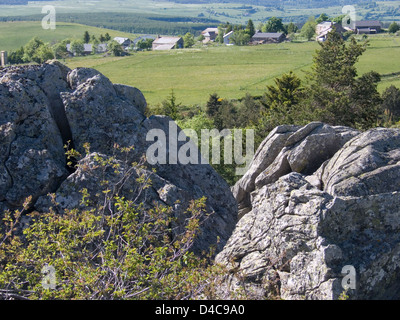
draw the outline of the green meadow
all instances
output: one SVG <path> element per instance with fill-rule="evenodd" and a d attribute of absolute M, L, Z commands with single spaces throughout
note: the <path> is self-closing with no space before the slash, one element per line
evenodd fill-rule
<path fill-rule="evenodd" d="M 98 70 L 111 79 L 112 82 L 125 84 L 137 87 L 143 92 L 150 105 L 158 104 L 168 97 L 173 89 L 178 101 L 185 105 L 204 105 L 208 99 L 209 95 L 216 92 L 223 98 L 234 99 L 243 97 L 247 93 L 254 95 L 262 95 L 267 85 L 273 84 L 275 78 L 291 70 L 304 80 L 307 72 L 311 68 L 313 56 L 319 45 L 314 42 L 304 42 L 302 43 L 286 43 L 244 47 L 232 46 L 220 46 L 178 50 L 163 52 L 139 52 L 127 57 L 118 58 L 88 57 L 68 59 L 64 62 L 71 68 L 80 67 L 92 67 Z M 400 66 L 400 37 L 380 35 L 370 37 L 370 45 L 357 64 L 359 75 L 369 71 L 374 70 L 383 75 L 382 81 L 379 85 L 380 92 L 392 84 L 400 87 Z"/>

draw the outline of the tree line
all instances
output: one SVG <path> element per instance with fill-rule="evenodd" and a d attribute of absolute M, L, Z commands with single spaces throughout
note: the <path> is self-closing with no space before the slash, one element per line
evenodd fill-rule
<path fill-rule="evenodd" d="M 206 28 L 213 24 L 220 24 L 219 20 L 203 18 L 189 18 L 173 17 L 158 15 L 149 15 L 133 13 L 115 12 L 94 12 L 90 13 L 57 13 L 57 22 L 77 23 L 102 28 L 137 34 L 167 34 L 174 35 L 185 34 L 189 32 L 197 36 Z M 29 16 L 0 17 L 0 21 L 41 21 L 44 15 L 27 15 Z"/>

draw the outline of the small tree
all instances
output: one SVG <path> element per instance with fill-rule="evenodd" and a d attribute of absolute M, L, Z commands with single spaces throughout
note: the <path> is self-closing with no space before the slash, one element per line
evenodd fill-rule
<path fill-rule="evenodd" d="M 152 44 L 154 41 L 155 40 L 150 38 L 148 39 L 142 39 L 138 41 L 136 45 L 137 49 L 142 50 L 150 50 L 152 48 Z"/>
<path fill-rule="evenodd" d="M 245 31 L 249 34 L 250 38 L 254 36 L 255 32 L 255 27 L 253 21 L 250 19 L 247 24 Z"/>
<path fill-rule="evenodd" d="M 24 51 L 23 60 L 25 62 L 29 62 L 33 61 L 35 55 L 37 51 L 40 46 L 44 45 L 44 42 L 37 37 L 35 37 L 29 41 L 24 47 Z"/>
<path fill-rule="evenodd" d="M 89 43 L 91 38 L 88 31 L 85 31 L 83 37 L 83 41 L 85 44 Z"/>
<path fill-rule="evenodd" d="M 206 105 L 206 113 L 209 117 L 213 118 L 219 111 L 222 104 L 221 101 L 222 101 L 216 92 L 215 94 L 211 94 L 208 101 Z"/>
<path fill-rule="evenodd" d="M 282 22 L 282 19 L 275 17 L 271 17 L 263 27 L 262 32 L 282 32 L 286 33 L 286 30 Z"/>
<path fill-rule="evenodd" d="M 52 59 L 54 58 L 54 54 L 52 50 L 49 45 L 44 43 L 43 41 L 36 37 L 31 40 L 25 45 L 24 50 L 23 61 L 26 62 L 31 62 L 42 63 L 46 61 L 47 60 Z"/>
<path fill-rule="evenodd" d="M 82 40 L 73 40 L 70 45 L 70 49 L 74 54 L 75 56 L 79 56 L 83 55 L 84 51 L 84 44 Z"/>
<path fill-rule="evenodd" d="M 360 77 L 357 76 L 357 71 L 355 64 L 366 49 L 368 43 L 366 42 L 359 44 L 353 37 L 348 45 L 337 32 L 333 31 L 328 33 L 327 40 L 320 44 L 321 48 L 314 57 L 313 72 L 308 76 L 312 82 L 308 92 L 309 101 L 305 104 L 304 108 L 311 108 L 318 120 L 326 122 L 335 125 L 343 125 L 354 126 L 364 129 L 374 126 L 377 122 L 378 117 L 380 113 L 380 97 L 377 91 L 377 84 L 380 80 L 379 74 L 372 72 L 366 74 Z"/>
<path fill-rule="evenodd" d="M 315 34 L 316 22 L 314 17 L 310 17 L 306 23 L 303 26 L 301 30 L 301 35 L 307 39 L 309 41 L 313 38 Z"/>
<path fill-rule="evenodd" d="M 396 122 L 399 121 L 400 117 L 400 89 L 392 85 L 389 87 L 383 92 L 382 97 L 382 108 L 390 117 L 392 122 Z"/>
<path fill-rule="evenodd" d="M 292 22 L 290 22 L 287 26 L 287 32 L 288 34 L 295 33 L 298 31 L 298 27 Z"/>
<path fill-rule="evenodd" d="M 178 110 L 181 105 L 181 103 L 177 103 L 176 101 L 176 97 L 173 88 L 170 95 L 167 99 L 162 102 L 161 112 L 165 115 L 169 116 L 172 120 L 177 120 L 179 116 L 179 110 Z"/>
<path fill-rule="evenodd" d="M 55 44 L 53 47 L 54 54 L 57 59 L 65 59 L 69 54 L 68 50 L 67 49 L 67 43 L 70 41 L 68 40 L 64 40 L 60 42 Z"/>
<path fill-rule="evenodd" d="M 110 37 L 109 33 L 106 33 L 104 37 L 104 41 L 106 41 L 106 42 L 111 40 L 111 35 Z"/>
<path fill-rule="evenodd" d="M 114 55 L 115 56 L 122 56 L 122 55 L 124 51 L 122 47 L 117 41 L 113 40 L 108 43 L 108 51 Z"/>
<path fill-rule="evenodd" d="M 400 30 L 400 25 L 398 23 L 394 22 L 392 22 L 389 27 L 388 30 L 389 33 L 395 33 Z"/>
<path fill-rule="evenodd" d="M 189 48 L 193 47 L 193 46 L 195 43 L 194 37 L 193 34 L 192 34 L 188 32 L 188 34 L 187 32 L 183 38 L 184 44 L 184 48 Z"/>
<path fill-rule="evenodd" d="M 316 19 L 316 23 L 318 24 L 329 20 L 329 16 L 325 13 L 323 13 Z"/>
<path fill-rule="evenodd" d="M 231 41 L 236 45 L 240 46 L 244 46 L 248 44 L 250 40 L 251 39 L 249 34 L 244 30 L 238 30 L 233 33 L 231 37 Z"/>

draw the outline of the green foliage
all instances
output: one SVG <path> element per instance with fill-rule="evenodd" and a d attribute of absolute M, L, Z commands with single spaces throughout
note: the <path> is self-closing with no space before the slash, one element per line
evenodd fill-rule
<path fill-rule="evenodd" d="M 389 87 L 383 92 L 382 97 L 382 108 L 384 111 L 387 118 L 385 122 L 389 124 L 389 125 L 393 123 L 398 122 L 400 119 L 400 89 L 392 85 Z"/>
<path fill-rule="evenodd" d="M 150 38 L 148 39 L 142 39 L 137 42 L 137 49 L 142 50 L 148 50 L 152 49 L 152 45 L 154 41 L 155 40 Z"/>
<path fill-rule="evenodd" d="M 253 21 L 250 18 L 249 20 L 246 27 L 245 31 L 249 34 L 250 38 L 253 37 L 256 31 L 255 28 Z"/>
<path fill-rule="evenodd" d="M 395 33 L 400 30 L 400 25 L 398 23 L 394 22 L 392 22 L 389 27 L 388 30 L 389 33 Z"/>
<path fill-rule="evenodd" d="M 31 62 L 42 63 L 46 61 L 46 60 L 53 59 L 54 57 L 53 51 L 51 49 L 49 45 L 44 43 L 43 41 L 36 37 L 35 37 L 26 44 L 23 49 L 23 55 L 22 60 L 25 62 Z"/>
<path fill-rule="evenodd" d="M 108 43 L 107 48 L 110 53 L 115 56 L 122 56 L 124 52 L 123 48 L 122 47 L 117 41 L 113 40 L 109 42 Z M 105 38 L 107 38 L 106 36 Z"/>
<path fill-rule="evenodd" d="M 298 32 L 298 27 L 292 22 L 291 22 L 287 25 L 286 29 L 288 34 L 294 33 Z"/>
<path fill-rule="evenodd" d="M 301 30 L 301 35 L 307 39 L 309 41 L 314 37 L 315 33 L 316 24 L 317 24 L 314 17 L 310 17 L 306 23 L 303 26 Z"/>
<path fill-rule="evenodd" d="M 22 46 L 21 48 L 16 50 L 17 51 L 11 51 L 8 57 L 8 60 L 10 64 L 20 64 L 24 62 L 23 58 L 24 56 L 24 49 Z"/>
<path fill-rule="evenodd" d="M 270 130 L 281 123 L 285 123 L 289 124 L 294 123 L 296 116 L 293 109 L 299 102 L 302 97 L 303 90 L 301 87 L 301 80 L 291 71 L 287 74 L 283 74 L 281 78 L 275 78 L 275 86 L 267 86 L 267 91 L 264 97 L 264 102 L 266 109 L 267 117 L 272 120 L 268 127 Z"/>
<path fill-rule="evenodd" d="M 83 37 L 83 41 L 85 44 L 89 43 L 91 38 L 88 31 L 85 31 Z"/>
<path fill-rule="evenodd" d="M 68 58 L 69 53 L 67 50 L 67 44 L 71 41 L 67 40 L 62 40 L 64 41 L 59 42 L 54 45 L 53 46 L 53 51 L 56 59 L 65 59 L 67 56 Z"/>
<path fill-rule="evenodd" d="M 97 197 L 104 198 L 96 203 L 92 202 L 87 189 L 83 189 L 80 208 L 59 212 L 56 196 L 52 195 L 54 208 L 47 213 L 28 212 L 29 199 L 25 202 L 24 209 L 13 213 L 6 211 L 0 225 L 0 296 L 4 298 L 25 299 L 108 299 L 192 299 L 200 296 L 212 298 L 216 278 L 221 274 L 221 267 L 209 266 L 209 256 L 202 258 L 189 251 L 199 232 L 200 223 L 207 216 L 205 198 L 193 200 L 187 209 L 184 226 L 176 227 L 176 217 L 172 208 L 155 203 L 151 208 L 145 208 L 139 200 L 128 200 L 118 194 L 121 186 L 112 185 L 109 181 L 99 181 L 100 188 Z M 142 193 L 151 186 L 151 174 L 139 164 L 133 164 L 129 170 L 121 170 L 119 163 L 112 158 L 105 158 L 97 154 L 92 165 L 104 172 L 111 170 L 121 176 L 119 181 L 123 183 L 130 177 L 136 177 L 137 186 L 131 199 L 139 199 Z M 44 277 L 42 273 L 43 267 L 51 265 L 56 270 L 55 288 L 46 288 L 42 283 Z M 22 215 L 30 217 L 31 221 L 28 226 L 22 229 L 21 220 Z M 124 153 L 128 148 L 119 150 Z"/>
<path fill-rule="evenodd" d="M 212 118 L 213 117 L 218 113 L 220 108 L 222 104 L 221 101 L 223 100 L 217 95 L 219 94 L 213 93 L 215 94 L 211 94 L 208 101 L 206 105 L 206 112 L 208 116 Z"/>
<path fill-rule="evenodd" d="M 215 42 L 222 44 L 224 41 L 224 29 L 220 24 L 218 27 L 218 34 L 215 40 Z"/>
<path fill-rule="evenodd" d="M 78 40 L 74 39 L 76 40 L 71 41 L 70 46 L 70 50 L 75 54 L 73 55 L 79 56 L 83 55 L 84 51 L 84 42 L 81 40 L 80 39 Z"/>
<path fill-rule="evenodd" d="M 159 113 L 168 116 L 173 120 L 177 120 L 179 116 L 179 109 L 182 105 L 179 103 L 177 103 L 177 99 L 173 89 L 172 88 L 170 96 L 165 100 L 162 103 L 161 109 Z"/>
<path fill-rule="evenodd" d="M 380 80 L 380 76 L 375 72 L 371 72 L 357 78 L 357 71 L 355 64 L 366 49 L 368 42 L 358 44 L 353 37 L 348 45 L 337 32 L 330 32 L 326 41 L 320 44 L 321 48 L 314 57 L 313 70 L 309 77 L 313 81 L 307 92 L 308 98 L 305 104 L 305 108 L 316 116 L 320 120 L 334 125 L 338 124 L 358 127 L 362 129 L 370 128 L 377 124 L 378 117 L 380 113 L 380 97 L 377 91 L 377 84 Z"/>
<path fill-rule="evenodd" d="M 271 17 L 263 27 L 262 30 L 262 32 L 272 33 L 279 32 L 287 33 L 287 31 L 283 24 L 282 20 L 281 18 Z"/>
<path fill-rule="evenodd" d="M 329 21 L 329 17 L 326 13 L 322 13 L 316 20 L 317 25 L 318 24 L 321 23 L 325 21 Z"/>
<path fill-rule="evenodd" d="M 232 43 L 239 46 L 243 46 L 248 44 L 251 38 L 249 34 L 244 30 L 238 30 L 233 33 L 230 39 L 231 39 Z"/>
<path fill-rule="evenodd" d="M 190 33 L 186 33 L 183 38 L 184 44 L 184 48 L 189 48 L 193 47 L 194 43 L 195 45 L 194 35 Z"/>

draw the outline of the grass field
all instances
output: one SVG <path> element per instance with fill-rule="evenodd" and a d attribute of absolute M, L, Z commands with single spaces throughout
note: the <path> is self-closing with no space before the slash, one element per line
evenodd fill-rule
<path fill-rule="evenodd" d="M 101 34 L 109 33 L 111 37 L 121 36 L 122 37 L 128 37 L 132 39 L 136 37 L 135 35 L 118 31 L 93 27 L 79 24 L 58 22 L 55 30 L 48 29 L 48 30 L 43 29 L 40 21 L 20 21 L 18 22 L 0 22 L 0 50 L 12 51 L 17 49 L 24 45 L 35 36 L 36 36 L 46 42 L 53 43 L 68 38 L 82 38 L 85 31 L 87 30 L 90 35 L 94 35 L 97 37 Z"/>
<path fill-rule="evenodd" d="M 67 60 L 66 64 L 72 68 L 80 66 L 95 68 L 110 78 L 113 82 L 126 84 L 137 87 L 144 93 L 149 104 L 154 105 L 167 98 L 173 88 L 179 102 L 186 105 L 205 104 L 210 94 L 217 92 L 221 97 L 231 99 L 243 97 L 247 92 L 253 95 L 261 95 L 265 91 L 266 85 L 273 84 L 274 78 L 292 70 L 301 78 L 305 78 L 305 71 L 310 70 L 313 55 L 320 46 L 314 42 L 292 43 L 273 44 L 250 47 L 225 46 L 193 49 L 178 50 L 167 52 L 140 52 L 128 57 L 118 58 L 87 57 Z M 361 58 L 357 65 L 360 74 L 373 70 L 385 75 L 379 86 L 380 91 L 392 84 L 400 87 L 400 79 L 398 75 L 388 76 L 393 73 L 400 72 L 400 37 L 375 36 L 370 38 L 370 46 Z"/>

